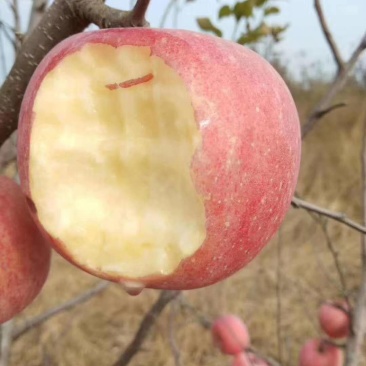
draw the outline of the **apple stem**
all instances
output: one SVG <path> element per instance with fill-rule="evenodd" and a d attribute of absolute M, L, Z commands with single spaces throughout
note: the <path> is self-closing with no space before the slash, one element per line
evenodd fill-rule
<path fill-rule="evenodd" d="M 132 11 L 132 15 L 131 20 L 132 25 L 136 27 L 141 27 L 146 25 L 146 22 L 145 17 L 148 7 L 150 3 L 150 0 L 137 0 L 137 1 Z"/>

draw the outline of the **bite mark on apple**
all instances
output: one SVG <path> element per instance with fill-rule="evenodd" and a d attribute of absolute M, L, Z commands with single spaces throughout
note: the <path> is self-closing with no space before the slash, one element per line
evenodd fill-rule
<path fill-rule="evenodd" d="M 113 90 L 115 90 L 119 88 L 123 88 L 123 89 L 132 87 L 140 84 L 149 82 L 150 81 L 154 78 L 154 74 L 150 73 L 146 75 L 141 77 L 132 79 L 122 82 L 118 84 L 116 83 L 112 84 L 108 84 L 107 83 L 106 88 L 112 91 Z"/>

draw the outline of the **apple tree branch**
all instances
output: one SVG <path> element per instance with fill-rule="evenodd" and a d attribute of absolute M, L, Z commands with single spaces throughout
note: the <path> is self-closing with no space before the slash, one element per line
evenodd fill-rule
<path fill-rule="evenodd" d="M 157 301 L 153 305 L 150 309 L 145 315 L 141 322 L 138 330 L 136 333 L 134 338 L 128 346 L 124 352 L 116 362 L 113 366 L 127 366 L 135 355 L 138 353 L 143 343 L 149 334 L 151 329 L 155 323 L 158 317 L 169 303 L 177 297 L 181 292 L 179 291 L 162 291 Z"/>
<path fill-rule="evenodd" d="M 315 126 L 318 121 L 325 115 L 324 111 L 329 111 L 332 102 L 335 97 L 343 88 L 347 80 L 349 75 L 355 66 L 361 55 L 365 51 L 366 47 L 366 32 L 360 42 L 352 54 L 348 62 L 345 63 L 343 68 L 337 73 L 327 93 L 323 97 L 305 122 L 302 127 L 302 138 L 304 139 L 311 131 Z"/>
<path fill-rule="evenodd" d="M 346 355 L 345 366 L 356 366 L 360 364 L 360 359 L 362 356 L 362 352 L 361 352 L 366 330 L 366 235 L 364 234 L 361 238 L 361 258 L 362 264 L 361 273 L 361 283 L 358 291 L 356 303 L 352 316 L 352 331 L 351 335 L 348 339 L 346 347 Z M 361 157 L 362 165 L 362 187 L 363 219 L 363 224 L 366 225 L 366 115 L 364 121 L 363 141 L 363 145 Z"/>
<path fill-rule="evenodd" d="M 335 63 L 337 64 L 338 72 L 341 72 L 344 68 L 344 62 L 341 55 L 337 45 L 331 33 L 328 25 L 324 15 L 320 0 L 314 0 L 314 4 L 319 21 L 324 35 L 328 43 L 334 58 Z"/>

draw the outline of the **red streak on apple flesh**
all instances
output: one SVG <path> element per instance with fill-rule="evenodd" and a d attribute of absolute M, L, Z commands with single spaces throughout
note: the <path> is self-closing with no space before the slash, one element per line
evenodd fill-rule
<path fill-rule="evenodd" d="M 107 84 L 106 87 L 107 88 L 110 90 L 115 90 L 119 88 L 128 88 L 144 83 L 151 81 L 153 78 L 154 77 L 152 73 L 150 73 L 142 77 L 129 80 L 123 82 L 118 84 L 117 83 L 111 84 Z"/>

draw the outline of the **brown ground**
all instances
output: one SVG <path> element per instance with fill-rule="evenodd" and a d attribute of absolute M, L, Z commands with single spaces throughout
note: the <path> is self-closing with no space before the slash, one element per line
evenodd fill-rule
<path fill-rule="evenodd" d="M 284 365 L 297 365 L 299 348 L 306 339 L 320 334 L 316 319 L 317 308 L 323 300 L 337 298 L 341 294 L 338 277 L 320 225 L 306 212 L 291 209 L 281 231 L 281 255 L 279 256 L 278 235 L 257 259 L 239 273 L 228 280 L 206 289 L 188 292 L 183 295 L 209 318 L 228 312 L 239 314 L 249 326 L 254 347 L 278 359 L 280 352 Z M 13 344 L 11 365 L 32 366 L 40 365 L 77 366 L 111 366 L 133 335 L 144 313 L 151 305 L 157 295 L 157 291 L 147 290 L 135 299 L 126 295 L 118 285 L 111 285 L 107 290 L 87 303 L 54 318 L 43 325 L 27 333 Z M 341 210 L 356 220 L 360 221 L 360 158 L 362 121 L 365 114 L 363 93 L 352 88 L 339 98 L 348 103 L 348 107 L 334 112 L 324 119 L 304 143 L 301 175 L 297 191 L 307 199 L 334 210 Z M 131 366 L 163 366 L 174 365 L 169 339 L 169 319 L 173 318 L 176 340 L 181 352 L 182 366 L 195 366 L 200 365 L 215 366 L 230 365 L 230 359 L 221 355 L 213 346 L 209 333 L 203 330 L 192 314 L 175 306 L 175 317 L 169 317 L 171 309 L 166 310 L 139 355 L 131 362 Z M 16 320 L 17 324 L 79 294 L 93 286 L 98 280 L 76 269 L 55 254 L 51 274 L 41 296 Z M 347 288 L 354 296 L 359 281 L 360 259 L 359 235 L 337 223 L 329 222 L 328 227 L 333 242 L 338 252 L 347 280 Z M 303 120 L 324 90 L 319 84 L 310 94 L 294 89 L 294 95 Z M 279 302 L 278 286 L 280 290 L 281 314 L 277 312 Z M 8 167 L 7 174 L 12 174 L 12 167 Z M 278 272 L 280 268 L 280 287 Z"/>

